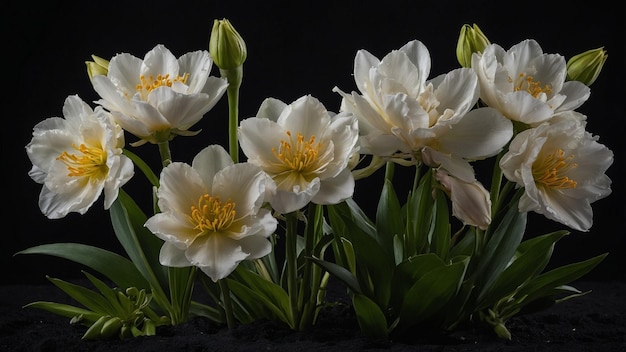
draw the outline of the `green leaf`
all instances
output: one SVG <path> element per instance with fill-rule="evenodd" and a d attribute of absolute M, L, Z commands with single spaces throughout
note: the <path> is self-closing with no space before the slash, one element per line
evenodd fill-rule
<path fill-rule="evenodd" d="M 478 254 L 479 261 L 477 267 L 471 273 L 476 276 L 476 285 L 478 297 L 483 296 L 491 287 L 495 281 L 510 262 L 522 240 L 525 231 L 527 215 L 527 212 L 519 213 L 517 205 L 517 199 L 516 199 L 494 231 L 492 232 L 490 227 L 485 234 L 487 242 L 482 252 Z"/>
<path fill-rule="evenodd" d="M 437 268 L 432 270 L 420 278 L 406 294 L 404 300 L 399 316 L 398 332 L 402 333 L 416 324 L 421 323 L 441 312 L 448 302 L 457 292 L 462 283 L 469 260 L 468 259 L 446 266 Z M 443 319 L 443 315 L 439 318 Z"/>
<path fill-rule="evenodd" d="M 36 246 L 21 251 L 15 254 L 42 254 L 64 258 L 89 267 L 99 272 L 108 278 L 120 287 L 133 287 L 149 288 L 148 283 L 130 260 L 120 255 L 97 247 L 75 243 L 55 243 Z"/>
<path fill-rule="evenodd" d="M 163 288 L 168 286 L 165 267 L 161 265 L 158 260 L 158 256 L 162 242 L 146 228 L 143 226 L 147 219 L 146 217 L 133 200 L 125 192 L 121 191 L 118 198 L 113 204 L 110 209 L 111 221 L 116 235 L 119 241 L 138 270 L 147 281 L 151 287 L 154 294 L 159 296 L 156 301 L 162 303 L 166 301 L 167 297 Z"/>
<path fill-rule="evenodd" d="M 586 260 L 559 267 L 538 276 L 532 280 L 519 291 L 518 296 L 521 297 L 527 295 L 526 301 L 529 302 L 541 297 L 548 295 L 554 289 L 578 279 L 589 272 L 599 264 L 609 253 L 605 253 Z"/>
<path fill-rule="evenodd" d="M 566 231 L 560 231 L 536 237 L 525 241 L 520 244 L 511 264 L 500 274 L 492 288 L 486 292 L 485 297 L 479 297 L 479 309 L 483 309 L 494 304 L 504 297 L 512 293 L 520 286 L 542 271 L 549 261 L 553 251 L 554 245 L 561 238 L 569 233 Z"/>
<path fill-rule="evenodd" d="M 439 256 L 444 261 L 448 259 L 450 248 L 451 237 L 450 216 L 446 198 L 443 192 L 438 188 L 435 193 L 435 204 L 433 214 L 433 219 L 431 229 L 431 250 Z"/>
<path fill-rule="evenodd" d="M 376 230 L 381 243 L 388 251 L 392 251 L 393 241 L 393 237 L 404 233 L 404 229 L 403 218 L 400 204 L 396 194 L 391 180 L 385 179 L 384 185 L 380 195 L 379 201 L 376 214 Z"/>
<path fill-rule="evenodd" d="M 51 282 L 58 287 L 75 300 L 87 308 L 97 313 L 109 315 L 114 310 L 110 303 L 106 299 L 106 298 L 95 292 L 82 286 L 71 283 L 60 279 L 47 277 Z"/>
<path fill-rule="evenodd" d="M 377 304 L 366 296 L 361 294 L 357 294 L 352 298 L 353 306 L 361 332 L 370 339 L 387 341 L 388 336 L 388 330 L 386 317 Z"/>
<path fill-rule="evenodd" d="M 361 293 L 361 289 L 358 281 L 356 277 L 347 269 L 335 263 L 327 261 L 312 257 L 308 258 L 323 268 L 336 278 L 342 282 L 351 290 L 356 293 Z"/>
<path fill-rule="evenodd" d="M 33 308 L 45 310 L 54 314 L 74 319 L 77 322 L 88 326 L 94 323 L 101 315 L 101 314 L 82 308 L 77 307 L 70 305 L 53 302 L 42 301 L 38 301 L 27 304 L 22 308 Z"/>

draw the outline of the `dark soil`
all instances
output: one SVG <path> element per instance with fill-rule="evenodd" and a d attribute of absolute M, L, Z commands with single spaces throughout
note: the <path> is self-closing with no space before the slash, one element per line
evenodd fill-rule
<path fill-rule="evenodd" d="M 308 332 L 295 332 L 276 322 L 262 321 L 229 329 L 203 318 L 193 318 L 187 323 L 176 326 L 158 327 L 156 336 L 116 340 L 94 341 L 80 339 L 86 330 L 84 326 L 70 325 L 70 320 L 39 309 L 22 308 L 26 303 L 42 300 L 75 304 L 61 291 L 52 285 L 14 285 L 0 286 L 0 351 L 21 351 L 259 351 L 435 351 L 626 351 L 626 282 L 581 281 L 572 285 L 582 291 L 592 290 L 589 294 L 562 302 L 539 312 L 519 315 L 509 320 L 507 325 L 512 334 L 512 340 L 498 339 L 489 327 L 479 325 L 445 335 L 417 334 L 414 341 L 376 342 L 361 334 L 353 312 L 341 288 L 329 291 L 328 299 L 338 303 L 322 311 L 316 325 Z"/>

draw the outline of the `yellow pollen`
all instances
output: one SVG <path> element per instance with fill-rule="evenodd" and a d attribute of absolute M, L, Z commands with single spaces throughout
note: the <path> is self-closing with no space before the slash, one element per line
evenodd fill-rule
<path fill-rule="evenodd" d="M 213 197 L 208 194 L 205 194 L 199 198 L 197 205 L 192 205 L 190 219 L 197 226 L 193 227 L 201 232 L 214 232 L 228 228 L 234 220 L 236 215 L 235 207 L 235 203 L 229 199 L 223 205 L 221 202 L 219 196 Z"/>
<path fill-rule="evenodd" d="M 525 91 L 532 95 L 533 97 L 537 98 L 541 93 L 550 94 L 552 91 L 551 85 L 547 84 L 542 87 L 540 81 L 534 81 L 533 76 L 528 76 L 524 73 L 520 73 L 518 78 L 517 82 L 514 87 L 514 91 Z M 513 80 L 509 78 L 509 82 L 513 82 Z"/>
<path fill-rule="evenodd" d="M 281 140 L 279 149 L 273 148 L 272 149 L 273 154 L 288 168 L 293 171 L 306 173 L 312 166 L 315 167 L 321 147 L 321 143 L 315 143 L 315 136 L 311 136 L 307 141 L 302 134 L 298 132 L 295 139 L 295 141 L 290 131 L 285 132 L 288 136 L 287 140 Z"/>
<path fill-rule="evenodd" d="M 564 155 L 564 151 L 558 148 L 554 153 L 545 155 L 542 160 L 538 160 L 533 164 L 532 171 L 536 183 L 540 183 L 549 188 L 564 189 L 576 188 L 577 182 L 566 176 L 566 173 L 571 169 L 577 167 L 577 164 L 572 162 L 573 155 L 566 157 Z"/>
<path fill-rule="evenodd" d="M 136 90 L 150 92 L 155 89 L 159 87 L 164 86 L 171 87 L 173 83 L 178 82 L 184 83 L 185 85 L 190 73 L 186 73 L 182 76 L 179 75 L 172 79 L 169 74 L 161 75 L 162 74 L 157 75 L 156 79 L 151 75 L 146 78 L 143 74 L 140 78 L 141 83 L 136 85 Z"/>
<path fill-rule="evenodd" d="M 84 143 L 77 147 L 74 143 L 72 146 L 79 153 L 71 154 L 65 151 L 56 158 L 61 161 L 66 165 L 69 172 L 67 176 L 76 177 L 89 177 L 90 179 L 97 180 L 103 178 L 108 172 L 108 166 L 106 165 L 107 155 L 105 151 L 100 148 L 94 147 L 87 147 Z"/>

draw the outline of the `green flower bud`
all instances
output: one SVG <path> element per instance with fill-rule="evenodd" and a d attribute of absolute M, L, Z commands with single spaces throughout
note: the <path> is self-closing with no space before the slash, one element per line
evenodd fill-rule
<path fill-rule="evenodd" d="M 589 86 L 596 80 L 600 73 L 604 64 L 608 57 L 607 51 L 600 47 L 600 48 L 589 50 L 574 56 L 567 62 L 567 79 L 579 81 Z"/>
<path fill-rule="evenodd" d="M 219 68 L 228 70 L 237 68 L 243 64 L 247 57 L 247 52 L 246 45 L 243 39 L 227 19 L 217 20 L 214 21 L 209 43 L 209 51 L 211 56 L 215 63 Z"/>
<path fill-rule="evenodd" d="M 473 24 L 472 26 L 466 24 L 462 26 L 457 44 L 456 53 L 458 62 L 464 67 L 468 68 L 471 67 L 471 60 L 473 52 L 482 52 L 485 48 L 487 46 L 491 44 L 487 37 L 483 33 L 477 25 Z"/>
<path fill-rule="evenodd" d="M 87 72 L 91 81 L 95 75 L 107 75 L 108 71 L 109 61 L 94 55 L 92 55 L 93 61 L 86 61 Z"/>

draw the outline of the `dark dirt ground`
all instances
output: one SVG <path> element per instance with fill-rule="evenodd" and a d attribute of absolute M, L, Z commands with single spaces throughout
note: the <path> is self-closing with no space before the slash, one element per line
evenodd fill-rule
<path fill-rule="evenodd" d="M 529 314 L 519 315 L 509 320 L 507 325 L 512 334 L 512 340 L 498 339 L 488 327 L 478 326 L 465 330 L 456 331 L 445 336 L 422 336 L 411 342 L 396 341 L 384 343 L 372 341 L 360 333 L 352 310 L 340 289 L 329 290 L 327 298 L 338 303 L 320 314 L 317 324 L 308 332 L 295 332 L 275 322 L 261 321 L 229 329 L 201 318 L 195 318 L 184 324 L 177 326 L 158 327 L 156 336 L 134 338 L 123 340 L 90 341 L 80 339 L 86 330 L 84 326 L 70 325 L 67 319 L 39 309 L 21 308 L 25 304 L 39 300 L 72 303 L 64 293 L 51 284 L 37 285 L 12 285 L 0 286 L 0 350 L 8 352 L 19 351 L 135 351 L 314 351 L 496 351 L 626 351 L 626 281 L 579 281 L 572 285 L 583 292 L 593 290 L 589 294 L 562 302 L 545 310 Z"/>

